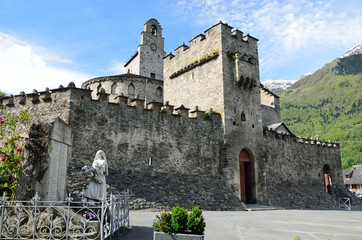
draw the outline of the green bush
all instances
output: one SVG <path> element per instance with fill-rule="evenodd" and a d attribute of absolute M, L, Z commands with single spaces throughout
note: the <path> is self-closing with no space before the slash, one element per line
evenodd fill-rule
<path fill-rule="evenodd" d="M 157 215 L 155 220 L 153 222 L 153 227 L 154 231 L 162 232 L 167 233 L 172 233 L 171 224 L 171 213 L 167 213 L 165 212 L 158 215 Z"/>
<path fill-rule="evenodd" d="M 198 234 L 199 235 L 203 234 L 206 225 L 204 221 L 204 219 L 202 215 L 203 210 L 198 208 L 200 207 L 194 206 L 192 209 L 192 211 L 189 216 L 188 219 L 187 226 L 190 231 L 194 234 Z"/>
<path fill-rule="evenodd" d="M 188 215 L 188 211 L 185 209 L 178 206 L 175 207 L 171 209 L 171 226 L 174 232 L 177 233 L 184 233 L 187 229 Z"/>
<path fill-rule="evenodd" d="M 161 215 L 156 215 L 156 219 L 153 222 L 153 227 L 154 231 L 163 232 L 168 234 L 175 233 L 189 233 L 201 235 L 204 232 L 206 224 L 205 225 L 204 219 L 202 215 L 202 210 L 195 206 L 192 208 L 192 212 L 188 216 L 188 211 L 185 209 L 178 206 L 171 209 L 171 213 L 166 213 L 166 212 L 159 214 Z"/>

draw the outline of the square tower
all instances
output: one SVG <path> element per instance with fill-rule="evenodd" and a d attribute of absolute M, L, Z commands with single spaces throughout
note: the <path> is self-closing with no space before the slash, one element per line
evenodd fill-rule
<path fill-rule="evenodd" d="M 241 160 L 245 160 L 246 155 L 250 163 L 250 169 L 253 189 L 249 195 L 249 202 L 253 202 L 257 196 L 257 183 L 255 159 L 254 153 L 259 151 L 259 140 L 263 137 L 261 104 L 260 99 L 260 86 L 257 39 L 249 35 L 245 35 L 237 29 L 232 32 L 232 27 L 224 23 L 220 22 L 207 30 L 190 41 L 190 47 L 183 44 L 175 50 L 175 54 L 169 54 L 164 60 L 164 100 L 175 106 L 183 104 L 190 109 L 196 106 L 200 109 L 206 111 L 210 109 L 221 114 L 223 122 L 224 153 L 220 163 L 221 170 L 236 191 L 235 193 L 244 201 L 240 182 L 242 173 L 239 165 Z"/>
<path fill-rule="evenodd" d="M 156 19 L 152 18 L 144 24 L 144 30 L 141 34 L 141 43 L 138 47 L 138 51 L 132 56 L 128 62 L 124 65 L 126 72 L 139 75 L 153 79 L 163 80 L 163 59 L 165 55 L 164 48 L 164 39 L 162 36 L 162 29 L 159 23 Z"/>

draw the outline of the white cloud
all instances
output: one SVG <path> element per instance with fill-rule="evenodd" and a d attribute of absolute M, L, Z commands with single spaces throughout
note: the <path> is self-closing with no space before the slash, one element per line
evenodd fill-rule
<path fill-rule="evenodd" d="M 50 52 L 43 48 L 35 47 L 28 43 L 19 40 L 7 34 L 0 33 L 0 82 L 1 80 L 0 91 L 8 93 L 17 94 L 21 91 L 28 93 L 35 89 L 42 92 L 46 87 L 53 88 L 57 88 L 60 84 L 67 86 L 69 82 L 74 81 L 77 87 L 80 87 L 83 82 L 91 77 L 91 76 L 78 72 L 65 69 L 66 68 L 55 67 L 51 64 L 56 63 L 62 64 L 71 62 L 69 60 L 63 59 L 55 54 Z"/>
<path fill-rule="evenodd" d="M 266 0 L 262 1 L 236 0 L 223 1 L 219 0 L 183 0 L 178 2 L 176 11 L 181 11 L 195 21 L 195 24 L 211 26 L 220 20 L 225 21 L 229 24 L 260 39 L 259 43 L 259 47 L 261 70 L 265 72 L 278 65 L 290 63 L 290 59 L 306 54 L 313 55 L 322 48 L 341 49 L 347 49 L 360 42 L 362 38 L 362 14 L 351 14 L 351 6 L 355 8 L 360 8 L 362 4 L 357 1 L 349 1 L 349 5 L 345 6 L 337 1 L 325 0 L 318 1 L 308 0 Z"/>
<path fill-rule="evenodd" d="M 115 63 L 114 63 L 110 66 L 109 71 L 113 74 L 120 75 L 118 74 L 123 74 L 125 70 L 124 69 L 125 62 L 117 62 Z"/>

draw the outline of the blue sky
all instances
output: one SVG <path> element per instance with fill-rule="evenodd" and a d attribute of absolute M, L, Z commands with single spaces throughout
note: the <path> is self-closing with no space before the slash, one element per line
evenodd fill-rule
<path fill-rule="evenodd" d="M 66 85 L 73 80 L 78 87 L 84 81 L 93 77 L 123 73 L 122 66 L 137 49 L 144 23 L 151 18 L 158 19 L 163 29 L 166 53 L 172 51 L 184 42 L 187 44 L 192 38 L 221 20 L 236 28 L 259 39 L 259 55 L 261 80 L 274 79 L 296 80 L 304 73 L 313 72 L 345 52 L 355 45 L 362 43 L 362 0 L 332 1 L 292 0 L 286 1 L 278 0 L 264 1 L 242 0 L 176 0 L 172 1 L 162 0 L 156 1 L 90 0 L 64 1 L 52 0 L 0 0 L 0 91 L 17 94 L 21 91 L 31 92 L 34 88 L 41 92 L 46 87 L 55 88 L 61 84 Z"/>

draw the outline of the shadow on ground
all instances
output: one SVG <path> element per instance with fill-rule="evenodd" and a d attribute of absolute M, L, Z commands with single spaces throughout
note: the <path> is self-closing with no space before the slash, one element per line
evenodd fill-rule
<path fill-rule="evenodd" d="M 130 231 L 126 233 L 118 239 L 127 240 L 148 240 L 152 240 L 153 238 L 153 229 L 152 227 L 138 226 L 134 226 Z"/>

